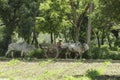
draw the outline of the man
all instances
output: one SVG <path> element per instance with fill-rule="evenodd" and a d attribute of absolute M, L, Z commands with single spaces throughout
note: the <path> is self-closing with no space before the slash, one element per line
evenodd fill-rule
<path fill-rule="evenodd" d="M 62 39 L 58 39 L 60 40 L 57 42 L 57 46 L 60 50 L 61 49 L 62 41 Z"/>

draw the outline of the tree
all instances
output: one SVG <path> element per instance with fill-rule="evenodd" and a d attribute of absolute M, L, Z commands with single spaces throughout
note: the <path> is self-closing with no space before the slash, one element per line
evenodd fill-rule
<path fill-rule="evenodd" d="M 19 35 L 19 36 L 23 37 L 29 44 L 30 37 L 32 32 L 33 27 L 34 29 L 35 23 L 35 18 L 37 15 L 38 10 L 39 6 L 39 1 L 37 0 L 0 0 L 0 15 L 1 19 L 3 22 L 5 26 L 4 31 L 4 37 L 3 41 L 4 47 L 2 48 L 6 49 L 8 44 L 12 42 L 11 39 L 12 41 L 11 36 L 13 35 L 13 31 L 16 31 L 14 30 L 18 31 Z"/>
<path fill-rule="evenodd" d="M 82 7 L 82 6 L 80 6 L 81 5 L 79 0 L 73 1 L 73 0 L 69 0 L 70 1 L 70 5 L 71 5 L 71 15 L 73 16 L 70 18 L 70 20 L 72 23 L 73 24 L 73 30 L 74 30 L 74 40 L 76 42 L 76 41 L 79 41 L 79 36 L 81 35 L 79 33 L 80 33 L 80 27 L 82 23 L 86 13 L 86 14 L 89 7 L 89 3 L 85 1 L 86 2 L 85 5 L 84 4 L 85 7 L 83 11 L 82 10 L 80 7 Z M 84 1 L 83 2 L 84 3 Z M 82 1 L 81 2 L 82 2 Z M 81 10 L 80 9 L 81 9 Z M 80 10 L 80 11 L 79 10 Z"/>
<path fill-rule="evenodd" d="M 96 8 L 94 12 L 94 14 L 92 20 L 93 18 L 93 25 L 94 29 L 93 27 L 93 33 L 94 31 L 97 37 L 98 43 L 99 48 L 102 44 L 103 46 L 107 38 L 107 40 L 108 44 L 109 42 L 109 46 L 110 48 L 112 47 L 111 43 L 111 39 L 110 37 L 113 33 L 118 39 L 118 34 L 119 30 L 116 25 L 119 25 L 119 18 L 120 20 L 119 16 L 120 16 L 118 13 L 119 12 L 119 8 L 118 6 L 120 2 L 120 0 L 116 1 L 110 0 L 109 1 L 105 0 L 98 0 L 96 4 Z M 115 28 L 113 30 L 113 27 L 117 27 Z"/>
<path fill-rule="evenodd" d="M 46 32 L 50 33 L 51 37 L 51 43 L 54 43 L 55 39 L 56 36 L 59 35 L 60 32 L 66 28 L 64 27 L 68 27 L 70 26 L 70 22 L 68 21 L 66 15 L 65 17 L 66 12 L 65 14 L 65 9 L 69 10 L 67 9 L 68 7 L 68 5 L 66 5 L 66 1 L 62 2 L 62 0 L 55 0 L 57 1 L 50 0 L 46 0 L 42 2 L 41 1 L 40 8 L 41 13 L 40 16 L 36 19 L 38 19 L 38 24 L 39 24 L 38 26 L 42 32 Z"/>
<path fill-rule="evenodd" d="M 87 35 L 87 45 L 88 43 L 90 47 L 91 34 L 91 22 L 92 24 L 91 16 L 90 16 L 89 16 L 88 20 L 88 24 Z M 90 15 L 92 14 L 93 10 L 93 5 L 95 5 L 91 2 L 89 5 L 89 15 Z"/>

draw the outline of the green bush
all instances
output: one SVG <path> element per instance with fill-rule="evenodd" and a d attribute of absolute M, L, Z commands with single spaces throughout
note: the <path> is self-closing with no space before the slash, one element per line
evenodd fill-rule
<path fill-rule="evenodd" d="M 111 62 L 109 61 L 105 61 L 101 67 L 97 69 L 90 69 L 86 72 L 85 76 L 89 77 L 90 78 L 92 79 L 90 80 L 95 80 L 96 77 L 102 75 L 104 75 L 106 69 L 109 64 L 111 64 Z"/>
<path fill-rule="evenodd" d="M 120 52 L 116 51 L 109 51 L 109 58 L 115 60 L 120 60 Z"/>
<path fill-rule="evenodd" d="M 120 47 L 120 39 L 116 40 L 114 44 L 115 46 Z"/>
<path fill-rule="evenodd" d="M 104 46 L 106 45 L 99 47 L 97 47 L 93 48 L 92 51 L 92 58 L 95 59 L 107 59 L 120 60 L 120 52 L 118 47 L 116 50 L 117 51 L 110 51 L 112 50 L 107 47 L 109 46 Z M 114 48 L 114 50 L 115 50 L 115 49 Z"/>
<path fill-rule="evenodd" d="M 100 71 L 93 69 L 91 69 L 87 71 L 86 76 L 90 78 L 94 79 L 98 76 L 101 75 L 100 72 Z"/>
<path fill-rule="evenodd" d="M 109 57 L 109 51 L 108 46 L 101 46 L 101 49 L 100 47 L 96 47 L 92 49 L 92 58 L 95 59 L 108 59 Z"/>
<path fill-rule="evenodd" d="M 32 57 L 39 58 L 43 58 L 44 57 L 43 54 L 44 56 L 44 51 L 41 49 L 40 48 L 36 49 L 36 50 L 29 53 L 29 56 Z"/>

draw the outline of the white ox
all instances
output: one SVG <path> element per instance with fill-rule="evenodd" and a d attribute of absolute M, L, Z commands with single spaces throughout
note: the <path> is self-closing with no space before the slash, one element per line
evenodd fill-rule
<path fill-rule="evenodd" d="M 62 48 L 66 48 L 67 50 L 66 55 L 66 59 L 68 54 L 69 54 L 69 57 L 71 52 L 78 53 L 75 57 L 76 59 L 80 54 L 80 58 L 82 58 L 82 53 L 83 53 L 89 49 L 89 48 L 88 44 L 84 43 L 83 42 L 83 46 L 80 42 L 75 42 L 77 43 L 64 43 L 62 46 Z"/>
<path fill-rule="evenodd" d="M 33 45 L 28 44 L 25 42 L 21 43 L 12 43 L 8 45 L 8 50 L 5 55 L 6 57 L 12 50 L 12 57 L 15 57 L 13 55 L 13 51 L 21 51 L 21 57 L 23 57 L 23 54 L 26 53 L 31 52 L 29 51 L 35 50 L 35 46 Z"/>

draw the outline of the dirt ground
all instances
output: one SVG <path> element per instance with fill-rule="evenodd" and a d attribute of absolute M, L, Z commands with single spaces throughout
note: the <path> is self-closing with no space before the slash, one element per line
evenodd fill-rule
<path fill-rule="evenodd" d="M 80 77 L 85 74 L 88 69 L 95 69 L 99 68 L 103 65 L 106 60 L 83 60 L 83 61 L 71 59 L 66 59 L 68 60 L 62 59 L 53 60 L 51 59 L 35 59 L 37 60 L 28 61 L 22 60 L 21 59 L 19 63 L 13 65 L 9 65 L 9 63 L 14 64 L 8 60 L 0 60 L 0 80 L 65 80 L 63 79 L 67 76 Z M 111 64 L 108 65 L 105 71 L 105 74 L 96 78 L 96 80 L 120 80 L 120 60 L 110 60 Z"/>

